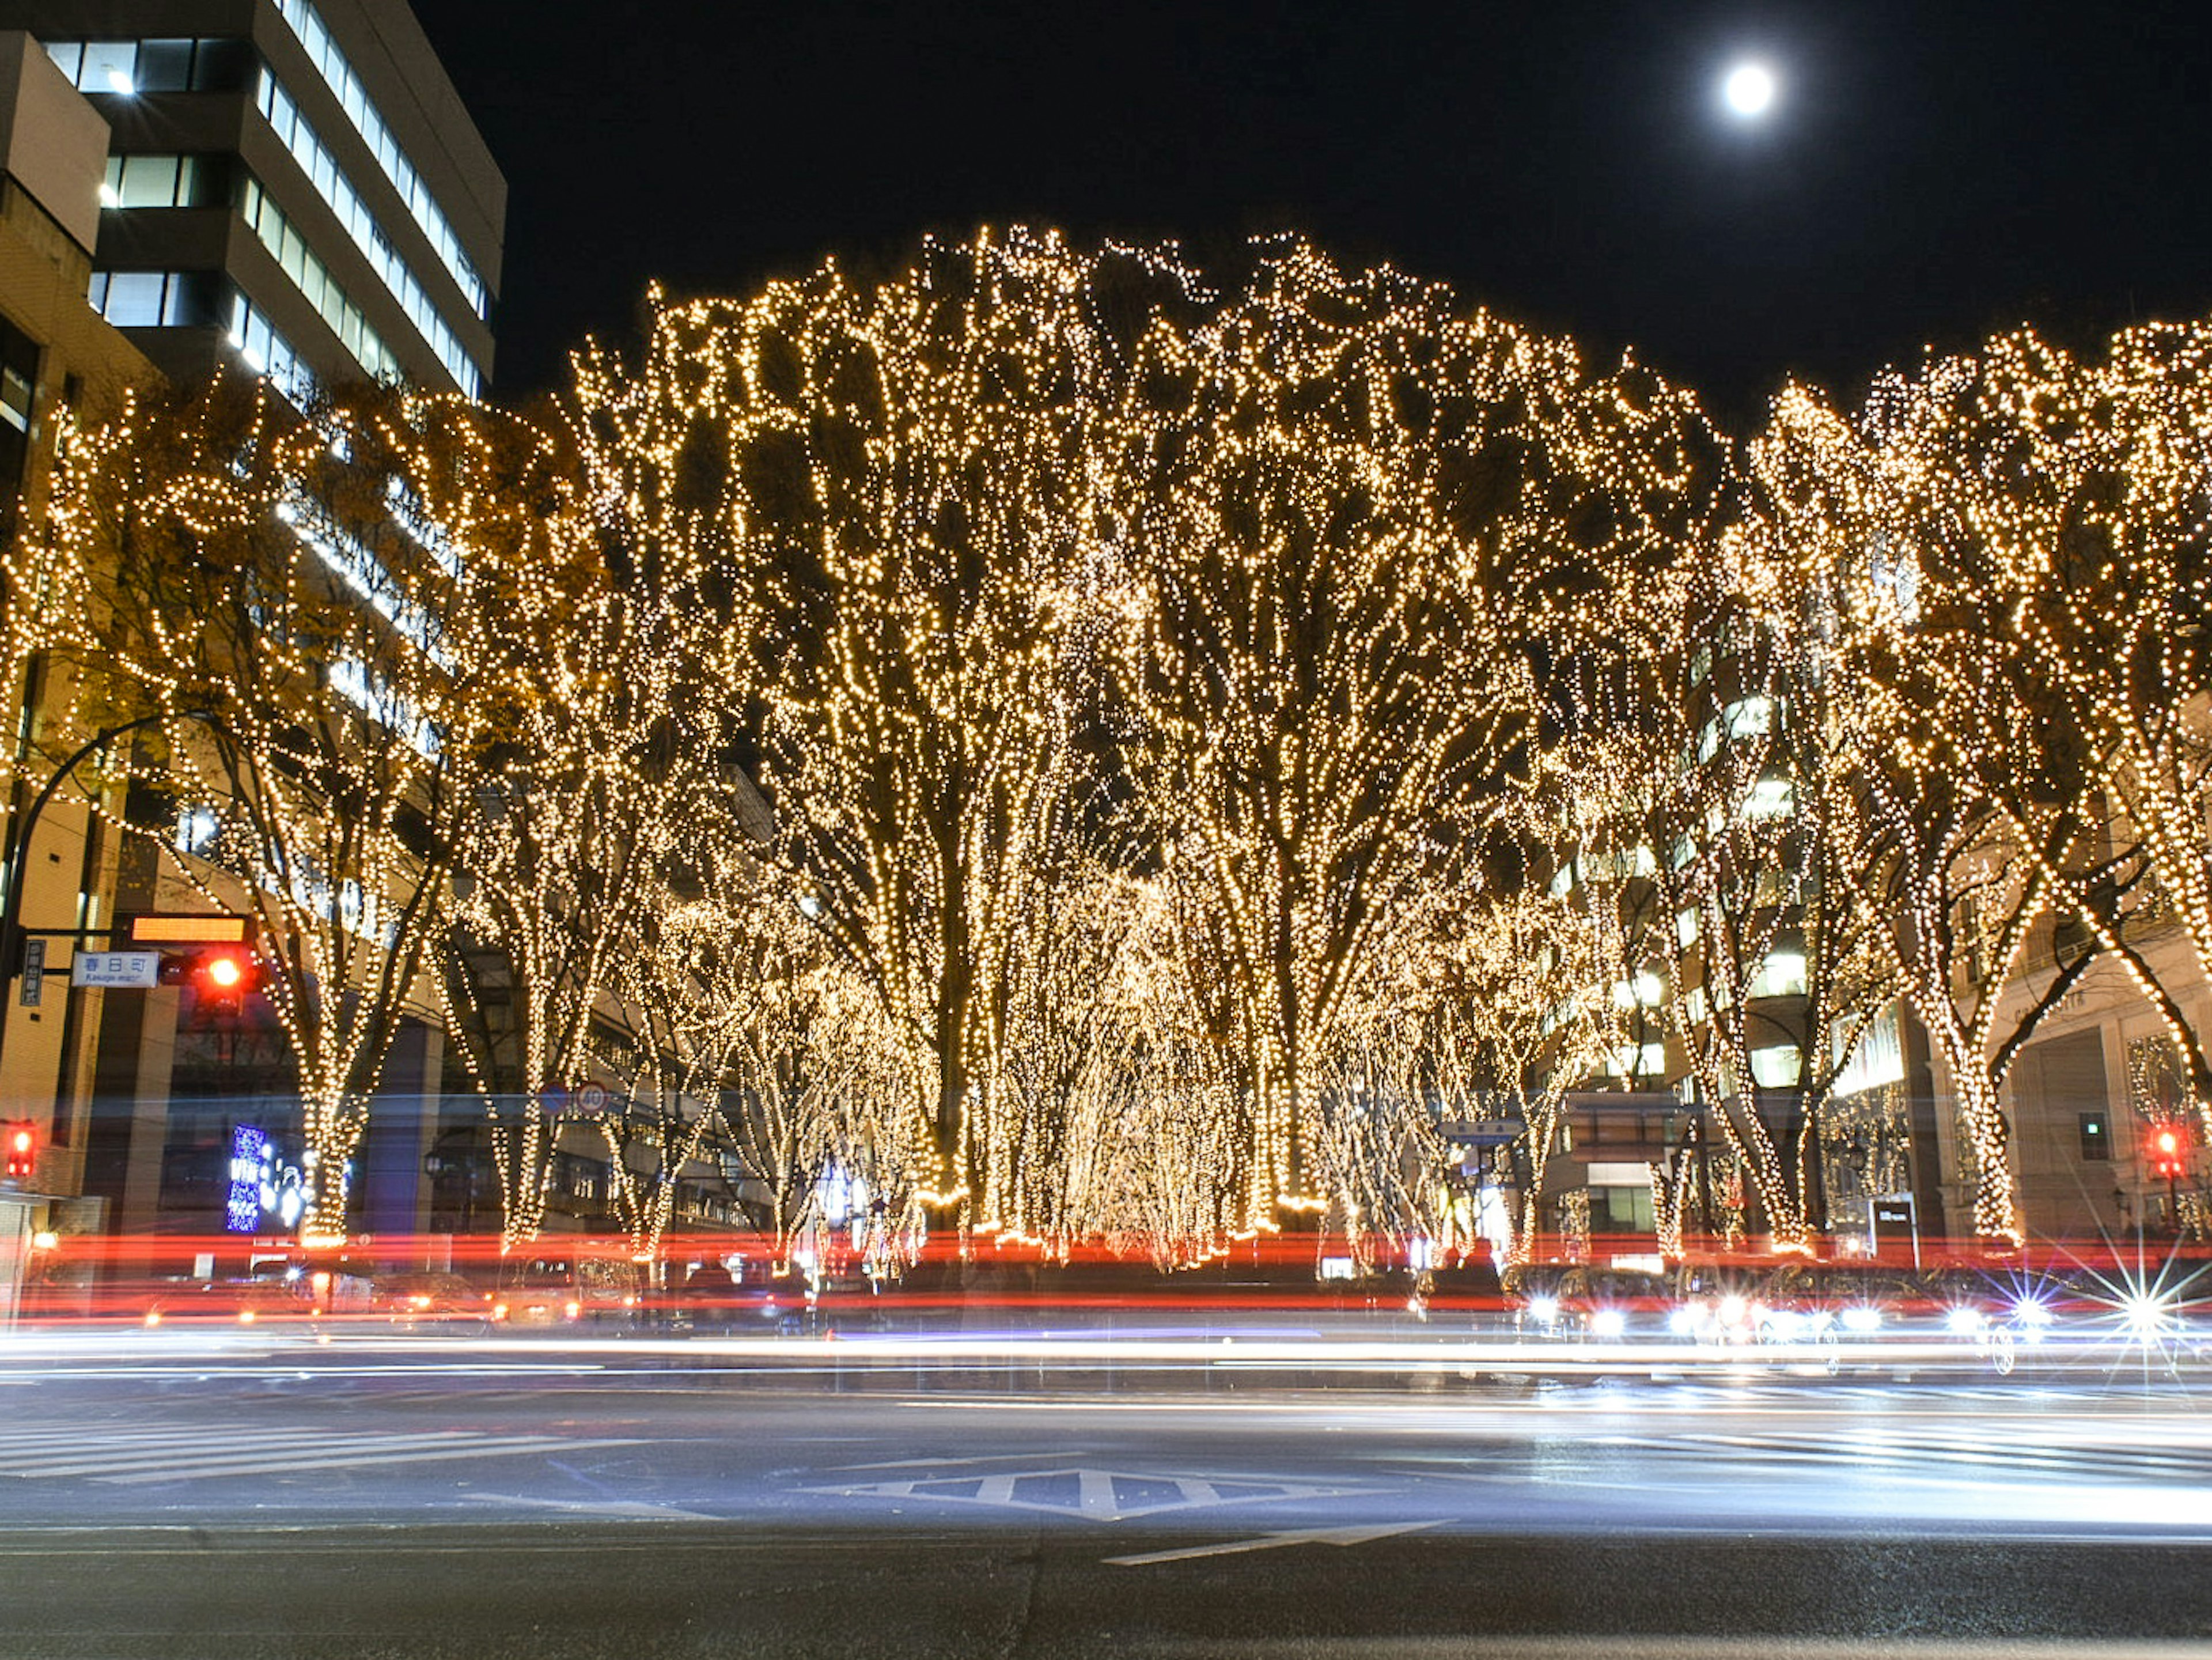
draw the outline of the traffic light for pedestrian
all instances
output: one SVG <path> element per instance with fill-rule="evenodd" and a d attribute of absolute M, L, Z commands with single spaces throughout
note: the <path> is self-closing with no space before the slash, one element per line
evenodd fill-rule
<path fill-rule="evenodd" d="M 38 1152 L 38 1137 L 35 1126 L 27 1122 L 9 1122 L 0 1134 L 0 1140 L 4 1142 L 4 1168 L 6 1178 L 12 1180 L 27 1180 L 32 1177 Z"/>

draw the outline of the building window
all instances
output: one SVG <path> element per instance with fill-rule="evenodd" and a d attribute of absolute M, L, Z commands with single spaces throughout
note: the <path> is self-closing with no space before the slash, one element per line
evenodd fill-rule
<path fill-rule="evenodd" d="M 2112 1157 L 2109 1118 L 2104 1113 L 2084 1113 L 2078 1116 L 2081 1158 L 2086 1162 L 2109 1162 Z"/>
<path fill-rule="evenodd" d="M 373 155 L 478 316 L 489 315 L 489 293 L 441 210 L 389 130 L 378 110 L 309 0 L 277 0 L 277 8 Z"/>
<path fill-rule="evenodd" d="M 118 271 L 95 273 L 87 295 L 93 308 L 117 327 L 191 327 L 211 325 L 216 319 L 209 298 L 213 282 L 212 274 L 198 272 Z"/>
<path fill-rule="evenodd" d="M 252 373 L 267 375 L 281 392 L 302 406 L 314 395 L 314 378 L 289 344 L 242 294 L 234 294 L 229 343 Z"/>
<path fill-rule="evenodd" d="M 1611 1055 L 1611 1070 L 1615 1075 L 1626 1078 L 1662 1078 L 1666 1069 L 1666 1052 L 1663 1042 L 1620 1047 Z"/>
<path fill-rule="evenodd" d="M 10 362 L 0 367 L 0 420 L 18 433 L 28 434 L 34 404 L 34 386 L 27 373 Z"/>
<path fill-rule="evenodd" d="M 1590 1231 L 1597 1235 L 1650 1233 L 1656 1231 L 1656 1219 L 1651 1191 L 1648 1183 L 1641 1186 L 1592 1188 L 1589 1190 Z"/>
<path fill-rule="evenodd" d="M 1782 1044 L 1752 1050 L 1750 1058 L 1754 1081 L 1761 1088 L 1777 1090 L 1793 1088 L 1800 1082 L 1801 1056 L 1797 1045 Z"/>
<path fill-rule="evenodd" d="M 85 93 L 129 97 L 141 94 L 185 91 L 236 91 L 243 87 L 250 53 L 246 41 L 226 38 L 173 38 L 169 39 L 47 42 L 46 51 L 74 87 Z"/>
<path fill-rule="evenodd" d="M 264 69 L 260 78 L 258 101 L 260 112 L 350 235 L 433 353 L 439 358 L 464 393 L 474 397 L 481 386 L 481 374 L 371 211 L 338 168 L 336 161 L 274 74 Z"/>
<path fill-rule="evenodd" d="M 1777 949 L 1764 958 L 1747 993 L 1753 998 L 1803 996 L 1807 989 L 1807 959 L 1803 952 Z"/>
<path fill-rule="evenodd" d="M 212 159 L 190 155 L 147 154 L 111 156 L 101 192 L 102 205 L 112 209 L 185 208 L 208 205 L 218 198 L 212 186 L 222 169 Z"/>
<path fill-rule="evenodd" d="M 404 368 L 375 331 L 364 322 L 358 307 L 330 274 L 323 261 L 312 252 L 301 231 L 286 217 L 257 180 L 248 176 L 242 183 L 238 204 L 240 213 L 301 295 L 313 305 L 365 374 L 373 379 L 398 380 L 404 378 Z"/>

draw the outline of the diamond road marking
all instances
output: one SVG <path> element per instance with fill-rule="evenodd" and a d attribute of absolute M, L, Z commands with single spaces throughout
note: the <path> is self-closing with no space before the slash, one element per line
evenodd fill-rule
<path fill-rule="evenodd" d="M 1205 1478 L 1073 1467 L 963 1475 L 930 1475 L 895 1481 L 804 1487 L 801 1491 L 856 1498 L 918 1499 L 993 1508 L 1030 1511 L 1103 1521 L 1116 1521 L 1181 1511 L 1343 1496 L 1355 1489 L 1224 1477 Z"/>

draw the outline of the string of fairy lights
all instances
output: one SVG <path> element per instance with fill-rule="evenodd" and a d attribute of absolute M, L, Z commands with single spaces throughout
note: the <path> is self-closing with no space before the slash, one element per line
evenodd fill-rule
<path fill-rule="evenodd" d="M 1653 1216 L 1670 1251 L 1699 1231 L 1810 1245 L 1866 1044 L 1901 1006 L 1942 1063 L 1978 1231 L 2017 1238 L 2022 1223 L 2002 1091 L 2021 1043 L 2081 976 L 2110 964 L 2159 1010 L 2212 1140 L 2212 1067 L 2185 989 L 2212 975 L 2212 326 L 2138 328 L 2089 361 L 2021 331 L 1881 381 L 1856 413 L 1793 386 L 1742 447 L 1633 357 L 1608 368 L 1391 268 L 1347 269 L 1299 238 L 1265 240 L 1231 278 L 1205 278 L 1170 247 L 1080 247 L 1018 228 L 927 245 L 906 271 L 866 282 L 833 263 L 744 299 L 653 301 L 641 351 L 587 348 L 549 417 L 385 392 L 298 416 L 266 392 L 136 404 L 64 445 L 52 506 L 9 556 L 4 645 L 16 674 L 45 665 L 57 734 L 131 727 L 93 792 L 112 828 L 161 847 L 171 882 L 258 921 L 264 994 L 298 1078 L 315 1231 L 343 1230 L 352 1165 L 403 1025 L 434 1017 L 453 1079 L 484 1104 L 510 1250 L 544 1227 L 561 1152 L 595 1147 L 622 1227 L 647 1256 L 675 1221 L 684 1171 L 730 1150 L 785 1241 L 821 1225 L 824 1173 L 872 1195 L 867 1250 L 891 1256 L 948 1225 L 982 1249 L 1064 1252 L 1089 1241 L 1190 1267 L 1286 1225 L 1363 1239 L 1534 1249 L 1577 1088 L 1674 1089 L 1692 1156 L 1650 1161 Z M 1503 1115 L 1525 1126 L 1512 1152 L 1458 1169 L 1437 1123 Z M 124 812 L 125 776 L 180 804 L 175 824 Z"/>

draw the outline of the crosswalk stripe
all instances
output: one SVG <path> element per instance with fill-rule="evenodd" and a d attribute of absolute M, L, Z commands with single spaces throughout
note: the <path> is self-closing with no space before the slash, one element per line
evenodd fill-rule
<path fill-rule="evenodd" d="M 227 1447 L 200 1445 L 198 1457 L 182 1460 L 187 1463 L 206 1462 L 208 1458 L 258 1460 L 276 1458 L 335 1457 L 385 1451 L 463 1450 L 479 1445 L 560 1445 L 560 1437 L 530 1437 L 476 1438 L 426 1435 L 401 1437 L 343 1437 L 295 1441 L 281 1444 Z M 72 1476 L 150 1468 L 174 1467 L 179 1461 L 174 1450 L 131 1450 L 66 1459 L 61 1462 L 32 1461 L 21 1472 L 45 1476 Z"/>
<path fill-rule="evenodd" d="M 247 1430 L 223 1435 L 149 1428 L 109 1434 L 46 1431 L 24 1436 L 0 1434 L 0 1476 L 25 1480 L 80 1478 L 115 1484 L 140 1484 L 228 1475 L 366 1467 L 386 1464 L 499 1456 L 635 1444 L 635 1438 L 574 1438 L 547 1434 L 493 1435 L 471 1432 L 366 1432 L 342 1435 L 298 1430 Z"/>
<path fill-rule="evenodd" d="M 2212 1449 L 2171 1450 L 2100 1445 L 1995 1448 L 1984 1443 L 1925 1436 L 1886 1434 L 1878 1440 L 1798 1436 L 1703 1432 L 1672 1437 L 1630 1437 L 1615 1443 L 1655 1450 L 1693 1453 L 1709 1451 L 1755 1455 L 1763 1461 L 1828 1465 L 1850 1464 L 1893 1465 L 1925 1460 L 1948 1464 L 2015 1468 L 2025 1476 L 2071 1476 L 2106 1470 L 2203 1480 L 2212 1468 Z"/>
<path fill-rule="evenodd" d="M 0 1459 L 12 1455 L 49 1456 L 56 1452 L 94 1455 L 136 1453 L 179 1446 L 197 1449 L 215 1447 L 250 1450 L 279 1448 L 312 1449 L 319 1446 L 365 1444 L 402 1440 L 453 1439 L 472 1432 L 453 1431 L 397 1431 L 335 1432 L 301 1429 L 255 1429 L 250 1430 L 147 1432 L 134 1432 L 106 1435 L 81 1433 L 72 1438 L 48 1438 L 27 1445 L 8 1437 L 0 1437 Z"/>
<path fill-rule="evenodd" d="M 210 1464 L 94 1478 L 114 1485 L 137 1485 L 241 1475 L 266 1475 L 508 1456 L 530 1452 L 635 1444 L 628 1439 L 543 1442 L 530 1445 L 486 1446 L 477 1445 L 428 1451 L 401 1452 L 337 1459 L 306 1459 Z"/>

